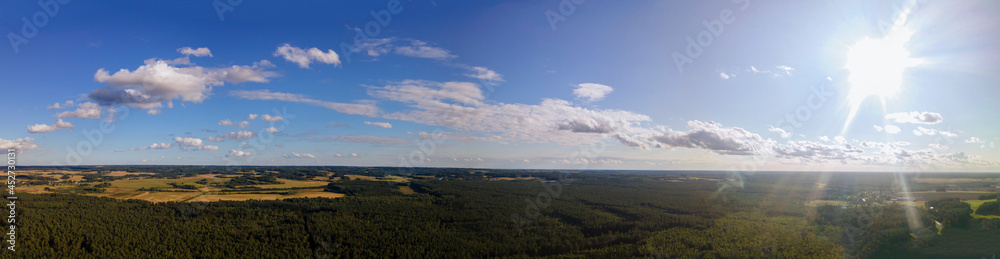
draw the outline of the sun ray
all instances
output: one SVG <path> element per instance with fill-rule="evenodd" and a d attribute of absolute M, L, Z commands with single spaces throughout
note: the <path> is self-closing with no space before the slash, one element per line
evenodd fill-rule
<path fill-rule="evenodd" d="M 886 99 L 895 95 L 901 90 L 903 83 L 903 74 L 906 69 L 922 64 L 923 60 L 910 57 L 910 53 L 906 47 L 913 33 L 907 26 L 908 19 L 912 9 L 906 9 L 897 16 L 891 28 L 882 38 L 867 38 L 860 40 L 848 49 L 847 58 L 845 66 L 850 72 L 849 78 L 850 90 L 847 98 L 851 108 L 841 134 L 842 136 L 849 127 L 864 100 L 872 96 L 877 96 L 882 103 L 883 111 L 885 113 Z"/>

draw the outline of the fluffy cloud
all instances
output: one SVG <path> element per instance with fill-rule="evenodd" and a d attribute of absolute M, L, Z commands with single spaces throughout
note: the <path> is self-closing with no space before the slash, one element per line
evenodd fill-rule
<path fill-rule="evenodd" d="M 982 144 L 986 142 L 985 141 L 976 137 L 971 137 L 963 142 L 968 143 Z"/>
<path fill-rule="evenodd" d="M 228 132 L 224 134 L 221 134 L 214 138 L 209 136 L 208 141 L 221 141 L 227 139 L 234 141 L 253 138 L 256 134 L 251 131 L 240 130 L 242 131 L 234 131 Z"/>
<path fill-rule="evenodd" d="M 787 138 L 791 137 L 791 133 L 788 132 L 783 129 L 774 127 L 773 126 L 769 126 L 769 131 L 777 134 L 783 138 Z"/>
<path fill-rule="evenodd" d="M 277 92 L 270 92 L 270 90 L 260 90 L 250 91 L 239 90 L 235 91 L 231 91 L 229 95 L 244 99 L 253 100 L 275 100 L 302 103 L 323 107 L 347 114 L 358 115 L 374 116 L 379 113 L 379 109 L 371 102 L 355 103 L 341 103 L 321 101 L 305 97 L 304 95 L 298 94 L 283 93 Z"/>
<path fill-rule="evenodd" d="M 475 74 L 465 74 L 465 76 L 489 81 L 502 82 L 504 81 L 501 75 L 490 69 L 483 67 L 471 66 L 467 68 Z"/>
<path fill-rule="evenodd" d="M 226 156 L 229 157 L 248 157 L 252 156 L 252 153 L 232 149 Z"/>
<path fill-rule="evenodd" d="M 70 128 L 75 126 L 70 123 L 65 122 L 61 119 L 56 119 L 58 120 L 51 125 L 41 124 L 37 124 L 26 127 L 29 133 L 40 133 L 51 132 L 63 128 Z"/>
<path fill-rule="evenodd" d="M 47 109 L 60 109 L 67 108 L 73 104 L 73 101 L 71 100 L 66 100 L 61 106 L 58 102 L 53 104 L 53 105 L 47 107 Z"/>
<path fill-rule="evenodd" d="M 315 47 L 307 50 L 292 46 L 287 43 L 277 48 L 273 55 L 276 57 L 282 57 L 287 61 L 298 64 L 302 68 L 309 68 L 309 66 L 313 61 L 328 64 L 340 65 L 339 55 L 332 50 L 327 49 L 327 53 Z"/>
<path fill-rule="evenodd" d="M 209 57 L 213 57 L 210 50 L 207 48 L 203 47 L 195 49 L 194 49 L 190 47 L 182 47 L 184 48 L 179 48 L 177 51 L 182 54 L 187 55 L 192 55 L 198 57 L 203 57 L 207 56 Z"/>
<path fill-rule="evenodd" d="M 273 116 L 266 114 L 265 114 L 261 116 L 261 120 L 270 122 L 274 122 L 283 120 L 284 119 L 280 116 Z"/>
<path fill-rule="evenodd" d="M 153 143 L 147 148 L 152 149 L 166 149 L 170 148 L 173 144 L 174 143 Z"/>
<path fill-rule="evenodd" d="M 887 114 L 884 118 L 895 121 L 897 123 L 903 123 L 926 124 L 934 124 L 939 123 L 944 119 L 940 114 L 931 112 L 918 112 L 914 111 L 908 113 L 904 112 Z"/>
<path fill-rule="evenodd" d="M 224 126 L 234 126 L 234 124 L 231 120 L 227 119 L 226 119 L 219 121 L 217 125 Z"/>
<path fill-rule="evenodd" d="M 0 138 L 0 149 L 16 149 L 18 153 L 19 153 L 37 148 L 37 145 L 33 143 L 34 139 L 29 137 L 21 138 L 11 140 L 7 140 Z"/>
<path fill-rule="evenodd" d="M 266 131 L 270 133 L 280 133 L 281 131 L 274 127 L 269 127 L 265 129 L 267 130 Z"/>
<path fill-rule="evenodd" d="M 688 126 L 693 129 L 686 132 L 675 131 L 668 129 L 661 133 L 645 137 L 652 142 L 654 147 L 669 148 L 699 148 L 709 150 L 719 154 L 736 155 L 749 155 L 757 153 L 765 147 L 773 145 L 773 141 L 766 140 L 757 134 L 752 133 L 742 128 L 735 127 L 725 128 L 721 124 L 713 122 L 704 122 L 695 120 L 688 122 Z"/>
<path fill-rule="evenodd" d="M 316 142 L 325 141 L 347 142 L 350 143 L 362 143 L 382 145 L 399 145 L 409 143 L 413 141 L 412 139 L 408 139 L 395 137 L 371 136 L 367 135 L 337 135 L 339 136 L 334 136 L 322 138 L 313 138 L 308 140 Z"/>
<path fill-rule="evenodd" d="M 100 118 L 101 114 L 101 108 L 96 103 L 90 102 L 85 102 L 77 105 L 77 109 L 73 111 L 65 111 L 58 114 L 57 115 L 58 118 L 82 118 L 95 119 Z"/>
<path fill-rule="evenodd" d="M 103 68 L 98 70 L 94 76 L 95 81 L 107 84 L 108 87 L 98 89 L 90 93 L 87 97 L 102 105 L 128 105 L 133 108 L 142 109 L 156 109 L 162 107 L 164 103 L 178 98 L 183 102 L 202 103 L 211 93 L 213 86 L 221 86 L 227 83 L 233 84 L 245 82 L 254 82 L 265 83 L 277 75 L 264 69 L 273 65 L 265 59 L 250 66 L 233 66 L 221 68 L 206 68 L 198 66 L 175 66 L 164 60 L 150 59 L 133 71 L 122 69 L 112 74 Z"/>
<path fill-rule="evenodd" d="M 454 58 L 457 56 L 450 54 L 449 51 L 442 48 L 429 46 L 427 43 L 417 40 L 409 40 L 409 45 L 405 45 L 396 47 L 394 53 L 405 56 L 421 58 L 435 59 L 442 60 Z"/>
<path fill-rule="evenodd" d="M 475 83 L 463 82 L 437 82 L 417 80 L 408 80 L 381 87 L 369 88 L 368 94 L 374 97 L 406 104 L 414 109 L 382 115 L 386 119 L 409 121 L 427 125 L 444 126 L 463 131 L 489 135 L 500 134 L 506 139 L 525 140 L 531 142 L 553 142 L 566 144 L 594 142 L 602 134 L 633 133 L 634 127 L 640 122 L 649 120 L 648 116 L 620 110 L 594 110 L 571 106 L 567 101 L 555 99 L 545 99 L 538 105 L 495 103 L 486 103 L 482 92 Z"/>
<path fill-rule="evenodd" d="M 199 146 L 203 145 L 203 143 L 202 139 L 191 137 L 176 137 L 175 136 L 174 141 L 181 145 L 186 146 Z"/>
<path fill-rule="evenodd" d="M 308 153 L 301 154 L 293 152 L 289 155 L 290 154 L 283 154 L 281 155 L 285 158 L 316 158 L 316 156 Z"/>
<path fill-rule="evenodd" d="M 845 160 L 849 159 L 853 160 L 860 159 L 860 154 L 865 152 L 862 149 L 848 144 L 838 144 L 832 145 L 809 141 L 788 141 L 787 143 L 775 146 L 773 150 L 778 157 L 785 158 L 792 158 L 800 161 L 817 162 L 821 163 L 830 160 Z"/>
<path fill-rule="evenodd" d="M 600 84 L 590 83 L 583 83 L 575 86 L 573 93 L 577 98 L 583 99 L 591 102 L 600 100 L 613 91 L 612 87 Z"/>
<path fill-rule="evenodd" d="M 253 120 L 257 118 L 258 116 L 258 114 L 249 114 L 247 118 L 245 119 L 248 120 Z"/>
<path fill-rule="evenodd" d="M 943 136 L 950 137 L 955 137 L 958 135 L 948 131 L 942 131 L 920 127 L 916 128 L 918 129 L 913 130 L 914 135 L 920 136 L 925 135 L 931 136 L 935 135 L 940 134 Z"/>
<path fill-rule="evenodd" d="M 376 122 L 364 121 L 363 123 L 367 125 L 370 125 L 378 127 L 387 128 L 392 128 L 392 126 L 390 123 L 384 122 Z"/>

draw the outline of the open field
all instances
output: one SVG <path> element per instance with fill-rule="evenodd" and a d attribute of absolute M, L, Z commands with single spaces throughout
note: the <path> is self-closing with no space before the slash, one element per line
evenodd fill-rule
<path fill-rule="evenodd" d="M 926 201 L 935 199 L 948 197 L 955 198 L 959 198 L 963 200 L 974 200 L 978 198 L 978 196 L 985 194 L 989 194 L 992 192 L 983 192 L 961 191 L 950 191 L 946 192 L 917 192 L 901 193 L 900 197 L 910 197 L 917 201 Z"/>
<path fill-rule="evenodd" d="M 327 181 L 317 181 L 313 180 L 307 181 L 296 180 L 280 179 L 281 184 L 256 185 L 257 187 L 264 188 L 289 188 L 312 187 L 323 187 L 330 183 Z"/>
<path fill-rule="evenodd" d="M 814 200 L 806 203 L 805 205 L 809 207 L 815 207 L 823 205 L 830 205 L 843 206 L 848 204 L 848 203 L 844 201 L 828 200 Z"/>
<path fill-rule="evenodd" d="M 399 191 L 404 194 L 415 194 L 415 191 L 411 188 L 407 186 L 399 186 Z"/>
<path fill-rule="evenodd" d="M 963 202 L 970 204 L 971 207 L 973 211 L 977 210 L 979 206 L 986 202 L 995 201 L 995 199 L 990 199 L 992 200 L 968 200 Z M 974 213 L 972 217 L 979 218 L 996 218 L 1000 219 L 1000 216 L 992 215 L 979 215 Z"/>
<path fill-rule="evenodd" d="M 1000 178 L 917 178 L 913 180 L 919 183 L 940 184 L 955 183 L 959 183 L 982 182 L 1000 182 Z"/>
<path fill-rule="evenodd" d="M 189 202 L 201 202 L 224 201 L 260 200 L 277 200 L 293 198 L 338 198 L 343 197 L 346 195 L 338 193 L 326 192 L 321 189 L 312 189 L 308 190 L 304 190 L 287 195 L 275 194 L 227 194 L 223 195 L 213 194 L 209 194 L 198 196 L 188 201 Z"/>

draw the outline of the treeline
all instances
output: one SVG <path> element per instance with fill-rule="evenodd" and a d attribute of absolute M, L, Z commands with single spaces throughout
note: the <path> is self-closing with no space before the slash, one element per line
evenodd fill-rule
<path fill-rule="evenodd" d="M 761 242 L 760 237 L 749 233 L 761 227 L 778 231 L 765 249 L 774 251 L 748 254 L 755 256 L 821 257 L 837 253 L 836 246 L 818 238 L 785 238 L 779 236 L 802 230 L 805 209 L 788 200 L 768 198 L 769 192 L 759 188 L 724 199 L 715 195 L 719 183 L 709 181 L 667 182 L 640 175 L 603 175 L 590 173 L 555 176 L 565 181 L 414 181 L 409 185 L 417 194 L 401 195 L 397 189 L 401 184 L 381 181 L 339 181 L 328 186 L 328 190 L 348 193 L 347 197 L 335 199 L 292 199 L 276 201 L 259 201 L 195 203 L 161 203 L 59 194 L 23 195 L 20 200 L 32 205 L 20 211 L 18 256 L 30 258 L 436 258 L 529 257 L 645 257 L 662 255 L 670 245 L 667 240 L 700 240 L 730 243 L 734 249 Z M 737 230 L 746 234 L 730 236 L 720 234 Z"/>

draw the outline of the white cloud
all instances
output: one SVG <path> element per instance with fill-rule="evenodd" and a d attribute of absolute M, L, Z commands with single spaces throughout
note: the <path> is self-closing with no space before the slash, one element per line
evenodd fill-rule
<path fill-rule="evenodd" d="M 897 123 L 903 123 L 926 124 L 934 124 L 939 123 L 944 119 L 940 114 L 931 112 L 917 112 L 916 111 L 907 113 L 905 112 L 887 114 L 884 118 L 895 121 Z"/>
<path fill-rule="evenodd" d="M 29 133 L 42 133 L 51 132 L 63 128 L 71 128 L 75 126 L 70 123 L 65 122 L 61 119 L 56 119 L 58 120 L 51 125 L 41 124 L 37 124 L 26 127 Z"/>
<path fill-rule="evenodd" d="M 442 48 L 429 46 L 427 43 L 417 40 L 409 40 L 410 45 L 399 46 L 395 48 L 394 53 L 405 56 L 421 58 L 425 58 L 442 60 L 454 58 L 457 56 L 450 54 L 450 52 Z"/>
<path fill-rule="evenodd" d="M 410 139 L 394 137 L 374 136 L 364 135 L 337 135 L 339 136 L 334 136 L 322 138 L 317 138 L 307 139 L 314 142 L 327 141 L 345 142 L 352 143 L 362 143 L 382 145 L 400 145 L 409 143 L 414 141 Z"/>
<path fill-rule="evenodd" d="M 676 131 L 669 129 L 659 134 L 648 136 L 647 139 L 653 142 L 652 146 L 664 148 L 698 148 L 712 151 L 719 154 L 738 155 L 750 155 L 756 153 L 764 147 L 772 145 L 773 141 L 767 140 L 758 135 L 741 128 L 736 127 L 724 128 L 721 124 L 714 122 L 704 122 L 695 120 L 688 122 L 688 127 L 693 128 L 686 132 Z"/>
<path fill-rule="evenodd" d="M 723 79 L 729 79 L 735 77 L 735 74 L 728 73 L 722 72 L 720 72 L 720 77 Z"/>
<path fill-rule="evenodd" d="M 257 135 L 251 131 L 240 130 L 242 131 L 233 131 L 218 135 L 216 138 L 209 137 L 208 140 L 211 141 L 221 141 L 225 139 L 230 139 L 228 140 L 236 141 L 244 139 L 249 139 Z"/>
<path fill-rule="evenodd" d="M 847 142 L 846 138 L 842 136 L 835 136 L 834 138 L 834 142 L 841 144 L 843 144 Z"/>
<path fill-rule="evenodd" d="M 383 87 L 371 87 L 367 93 L 374 97 L 404 103 L 414 109 L 382 115 L 384 119 L 408 121 L 428 125 L 449 127 L 461 131 L 486 135 L 500 134 L 506 140 L 515 139 L 533 142 L 552 142 L 566 144 L 591 143 L 601 137 L 600 133 L 631 133 L 639 122 L 650 120 L 648 116 L 620 110 L 594 110 L 572 106 L 567 101 L 555 99 L 544 99 L 540 105 L 497 103 L 485 103 L 483 93 L 474 83 L 462 82 L 448 82 L 444 83 L 419 80 L 406 80 Z"/>
<path fill-rule="evenodd" d="M 273 116 L 266 114 L 265 114 L 261 116 L 261 120 L 270 122 L 274 122 L 283 120 L 284 119 L 280 116 Z"/>
<path fill-rule="evenodd" d="M 249 126 L 250 122 L 246 121 L 240 121 L 242 122 L 238 123 L 238 126 L 242 128 L 247 128 L 245 127 Z"/>
<path fill-rule="evenodd" d="M 968 143 L 982 144 L 986 142 L 985 141 L 976 137 L 971 137 L 963 142 Z"/>
<path fill-rule="evenodd" d="M 33 144 L 34 139 L 29 137 L 21 138 L 11 140 L 7 140 L 0 138 L 0 149 L 14 149 L 19 150 L 16 152 L 21 152 L 37 148 L 37 145 Z"/>
<path fill-rule="evenodd" d="M 958 135 L 948 131 L 942 131 L 920 127 L 916 128 L 918 129 L 913 130 L 914 135 L 919 136 L 926 135 L 931 136 L 935 135 L 940 134 L 943 136 L 950 137 L 955 137 Z"/>
<path fill-rule="evenodd" d="M 226 156 L 229 157 L 248 157 L 252 156 L 252 153 L 232 149 Z"/>
<path fill-rule="evenodd" d="M 234 126 L 234 124 L 231 120 L 227 119 L 226 119 L 219 121 L 217 125 L 226 126 Z"/>
<path fill-rule="evenodd" d="M 250 66 L 233 66 L 221 68 L 206 68 L 198 66 L 174 66 L 163 60 L 149 59 L 143 65 L 133 71 L 122 69 L 112 74 L 103 68 L 98 70 L 94 76 L 95 81 L 106 83 L 108 87 L 98 88 L 87 96 L 101 105 L 128 105 L 133 108 L 140 109 L 156 109 L 162 107 L 164 102 L 169 102 L 175 99 L 179 99 L 183 102 L 201 103 L 210 96 L 213 86 L 221 86 L 227 83 L 233 84 L 245 82 L 255 82 L 264 83 L 269 82 L 270 78 L 278 75 L 264 69 L 274 65 L 265 59 Z"/>
<path fill-rule="evenodd" d="M 787 138 L 791 137 L 791 134 L 783 129 L 774 127 L 773 126 L 769 126 L 769 131 L 780 135 L 783 138 Z"/>
<path fill-rule="evenodd" d="M 277 48 L 273 55 L 276 57 L 282 57 L 287 61 L 298 64 L 302 68 L 309 68 L 309 65 L 314 61 L 327 64 L 333 64 L 336 66 L 342 65 L 337 53 L 328 49 L 326 53 L 316 47 L 305 50 L 301 48 L 291 46 L 291 45 L 287 43 Z"/>
<path fill-rule="evenodd" d="M 194 148 L 191 150 L 198 151 L 215 151 L 219 150 L 219 148 L 218 146 L 210 145 L 202 145 Z"/>
<path fill-rule="evenodd" d="M 947 149 L 947 146 L 940 144 L 932 143 L 928 145 L 930 146 L 929 147 L 937 149 Z"/>
<path fill-rule="evenodd" d="M 61 106 L 58 102 L 53 104 L 53 105 L 47 107 L 47 109 L 60 109 L 67 108 L 73 104 L 74 102 L 71 100 L 66 100 Z"/>
<path fill-rule="evenodd" d="M 247 118 L 244 120 L 253 120 L 257 118 L 258 116 L 258 114 L 249 114 Z"/>
<path fill-rule="evenodd" d="M 583 83 L 575 86 L 573 93 L 577 98 L 585 99 L 587 101 L 597 101 L 603 99 L 605 96 L 613 91 L 612 87 L 600 84 L 590 83 Z"/>
<path fill-rule="evenodd" d="M 880 126 L 876 125 L 874 125 L 874 128 L 877 130 L 875 131 L 882 132 L 884 128 Z"/>
<path fill-rule="evenodd" d="M 370 125 L 385 128 L 392 128 L 392 126 L 390 123 L 384 122 L 376 122 L 364 121 L 363 123 L 367 125 Z"/>
<path fill-rule="evenodd" d="M 283 157 L 288 158 L 316 158 L 316 156 L 309 153 L 300 154 L 298 153 L 293 152 L 289 155 L 290 154 L 282 154 Z"/>
<path fill-rule="evenodd" d="M 152 149 L 166 149 L 170 148 L 173 144 L 171 143 L 153 143 L 147 148 Z"/>
<path fill-rule="evenodd" d="M 821 136 L 819 139 L 822 141 L 826 142 L 830 141 L 830 138 L 827 136 Z"/>
<path fill-rule="evenodd" d="M 190 47 L 182 47 L 184 48 L 179 48 L 177 51 L 182 54 L 187 55 L 192 55 L 198 57 L 203 57 L 207 56 L 209 57 L 213 57 L 210 50 L 208 48 L 204 47 L 193 49 Z"/>
<path fill-rule="evenodd" d="M 281 131 L 274 127 L 268 127 L 266 130 L 267 132 L 272 133 L 280 133 Z"/>
<path fill-rule="evenodd" d="M 374 116 L 379 113 L 379 109 L 371 102 L 355 103 L 341 103 L 321 101 L 305 97 L 304 95 L 298 94 L 283 93 L 277 92 L 270 92 L 270 90 L 256 90 L 252 91 L 239 90 L 235 91 L 231 91 L 229 95 L 250 100 L 275 100 L 302 103 L 323 107 L 347 114 L 358 115 Z"/>
<path fill-rule="evenodd" d="M 101 108 L 96 103 L 90 102 L 85 102 L 77 105 L 77 109 L 73 111 L 65 111 L 58 114 L 57 115 L 58 118 L 82 118 L 95 119 L 100 118 L 101 114 Z"/>
<path fill-rule="evenodd" d="M 891 134 L 896 134 L 900 132 L 901 132 L 901 130 L 898 126 L 892 125 L 886 125 L 885 128 L 885 132 Z"/>
<path fill-rule="evenodd" d="M 505 81 L 504 80 L 501 75 L 490 69 L 483 67 L 474 66 L 474 67 L 471 66 L 467 68 L 472 72 L 475 72 L 475 74 L 465 74 L 465 76 L 490 81 L 501 82 Z"/>
<path fill-rule="evenodd" d="M 174 141 L 184 146 L 199 146 L 203 145 L 203 143 L 202 139 L 191 137 L 176 137 L 175 136 Z"/>

